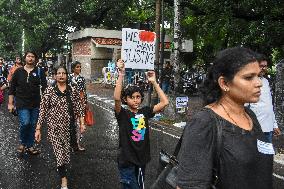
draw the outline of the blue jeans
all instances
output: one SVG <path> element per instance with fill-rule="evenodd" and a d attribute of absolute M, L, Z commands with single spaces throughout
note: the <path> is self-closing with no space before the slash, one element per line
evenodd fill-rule
<path fill-rule="evenodd" d="M 136 165 L 131 166 L 127 167 L 121 167 L 119 164 L 118 166 L 120 177 L 121 189 L 144 189 L 144 182 L 145 170 L 145 166 L 140 167 Z"/>
<path fill-rule="evenodd" d="M 169 91 L 169 82 L 162 82 L 162 90 L 165 91 L 163 92 L 167 94 Z"/>
<path fill-rule="evenodd" d="M 264 134 L 267 140 L 267 142 L 272 143 L 273 133 L 273 131 L 269 131 L 271 132 L 264 132 Z"/>
<path fill-rule="evenodd" d="M 20 130 L 20 143 L 28 148 L 32 147 L 34 145 L 35 139 L 35 126 L 37 122 L 39 114 L 39 108 L 25 109 L 27 108 L 20 108 L 22 109 L 17 109 L 18 113 L 19 122 Z"/>

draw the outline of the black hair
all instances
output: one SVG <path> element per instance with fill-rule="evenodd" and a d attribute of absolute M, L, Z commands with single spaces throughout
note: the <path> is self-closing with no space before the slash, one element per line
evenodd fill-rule
<path fill-rule="evenodd" d="M 253 62 L 257 62 L 257 54 L 253 51 L 247 48 L 241 47 L 232 47 L 234 48 L 230 48 L 220 51 L 213 62 L 213 65 L 209 68 L 203 85 L 201 91 L 203 94 L 203 98 L 204 102 L 206 105 L 214 102 L 219 100 L 222 96 L 222 92 L 220 87 L 218 83 L 218 77 L 223 76 L 227 82 L 228 82 L 232 81 L 236 73 L 242 69 L 242 68 L 248 64 Z"/>
<path fill-rule="evenodd" d="M 60 66 L 62 65 L 59 66 L 54 68 L 54 72 L 53 72 L 56 76 L 58 69 L 60 69 L 61 68 L 65 70 L 67 79 L 66 80 L 67 85 L 68 83 L 68 72 L 66 67 L 64 66 Z M 56 82 L 55 81 L 55 83 L 56 83 Z"/>
<path fill-rule="evenodd" d="M 37 62 L 38 58 L 37 54 L 33 51 L 29 50 L 27 51 L 26 51 L 23 57 L 24 61 L 26 58 L 27 54 L 31 53 L 32 54 L 35 56 L 35 62 Z"/>
<path fill-rule="evenodd" d="M 141 97 L 141 103 L 143 102 L 144 96 L 144 92 L 142 88 L 136 85 L 130 85 L 126 86 L 123 90 L 121 94 L 121 100 L 123 104 L 128 104 L 125 101 L 128 95 L 130 98 L 133 94 L 133 93 L 137 92 L 140 93 Z"/>
<path fill-rule="evenodd" d="M 20 60 L 20 64 L 23 65 L 22 58 L 20 55 L 16 55 L 15 57 L 15 61 L 16 63 L 16 59 L 19 58 Z"/>
<path fill-rule="evenodd" d="M 76 62 L 72 62 L 71 67 L 71 72 L 73 73 L 76 66 L 79 64 L 81 65 L 82 64 L 78 61 L 74 61 Z"/>
<path fill-rule="evenodd" d="M 267 61 L 268 63 L 268 58 L 263 54 L 257 54 L 257 57 L 256 57 L 259 62 L 263 61 Z"/>

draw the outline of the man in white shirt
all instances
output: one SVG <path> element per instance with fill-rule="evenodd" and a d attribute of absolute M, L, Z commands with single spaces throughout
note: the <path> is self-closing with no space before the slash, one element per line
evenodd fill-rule
<path fill-rule="evenodd" d="M 276 136 L 281 134 L 280 128 L 279 130 L 276 120 L 273 108 L 272 99 L 270 88 L 268 80 L 264 77 L 267 72 L 267 68 L 268 68 L 267 64 L 267 60 L 264 56 L 260 56 L 262 57 L 259 57 L 259 65 L 261 70 L 260 77 L 261 81 L 262 79 L 261 95 L 259 101 L 256 103 L 250 103 L 249 107 L 255 113 L 263 131 L 266 137 L 268 142 L 272 143 L 273 132 Z"/>

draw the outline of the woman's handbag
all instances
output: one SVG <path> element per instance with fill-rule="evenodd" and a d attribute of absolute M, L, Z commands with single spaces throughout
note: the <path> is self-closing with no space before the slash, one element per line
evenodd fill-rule
<path fill-rule="evenodd" d="M 159 158 L 159 162 L 160 164 L 158 170 L 158 176 L 154 183 L 151 185 L 151 189 L 176 189 L 177 185 L 177 172 L 179 164 L 177 159 L 176 158 L 180 149 L 182 141 L 182 135 L 175 148 L 173 155 L 171 155 L 161 150 Z M 216 167 L 219 167 L 219 162 L 220 152 L 222 145 L 222 124 L 218 125 L 216 123 L 217 131 L 217 144 Z M 216 189 L 216 185 L 218 181 L 218 173 L 217 168 L 213 168 L 213 177 L 212 182 L 211 189 Z M 165 167 L 160 171 L 162 172 L 159 172 L 159 168 L 161 168 L 161 167 Z"/>
<path fill-rule="evenodd" d="M 182 135 L 175 148 L 173 155 L 171 155 L 163 150 L 160 151 L 159 157 L 159 161 L 158 176 L 154 183 L 151 185 L 151 189 L 171 189 L 176 188 L 176 180 L 178 164 L 178 161 L 176 157 L 177 156 L 180 149 L 182 140 Z"/>
<path fill-rule="evenodd" d="M 88 126 L 93 126 L 95 123 L 94 114 L 93 116 L 93 111 L 91 109 L 90 105 L 87 104 L 85 112 L 85 125 Z"/>

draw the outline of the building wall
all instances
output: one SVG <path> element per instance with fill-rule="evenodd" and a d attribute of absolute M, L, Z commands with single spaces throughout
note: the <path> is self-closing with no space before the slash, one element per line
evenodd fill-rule
<path fill-rule="evenodd" d="M 81 62 L 82 66 L 82 76 L 83 76 L 88 80 L 93 80 L 102 77 L 102 68 L 106 66 L 108 62 L 113 60 L 113 54 L 114 50 L 110 48 L 96 47 L 91 38 L 89 38 L 91 37 L 87 38 L 76 40 L 73 41 L 73 54 L 72 61 L 77 61 Z"/>
<path fill-rule="evenodd" d="M 87 39 L 82 39 L 74 41 L 73 40 L 72 49 L 72 61 L 77 61 L 81 62 L 82 66 L 82 76 L 83 76 L 88 80 L 92 79 L 91 78 L 92 73 L 91 70 L 91 58 L 94 53 L 92 50 L 92 43 L 91 38 L 85 38 Z"/>

